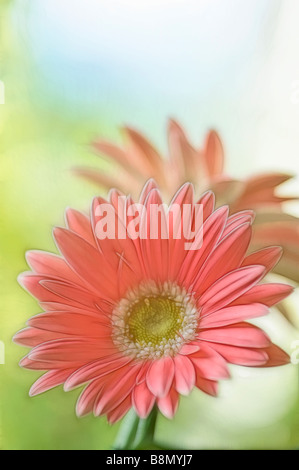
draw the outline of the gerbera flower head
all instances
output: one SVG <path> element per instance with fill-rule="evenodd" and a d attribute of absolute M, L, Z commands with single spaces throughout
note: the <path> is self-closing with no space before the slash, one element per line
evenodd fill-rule
<path fill-rule="evenodd" d="M 138 194 L 145 181 L 152 177 L 156 179 L 165 197 L 171 197 L 177 188 L 186 182 L 194 183 L 195 190 L 198 195 L 208 190 L 212 190 L 216 197 L 216 208 L 228 203 L 230 210 L 230 215 L 244 210 L 254 210 L 256 214 L 251 244 L 252 250 L 257 250 L 268 244 L 283 246 L 283 255 L 280 261 L 274 268 L 275 273 L 298 283 L 299 277 L 298 265 L 299 261 L 298 249 L 299 245 L 299 222 L 298 218 L 286 213 L 283 204 L 298 198 L 278 196 L 277 191 L 280 186 L 291 178 L 289 174 L 279 173 L 269 173 L 253 175 L 241 180 L 228 175 L 225 171 L 225 159 L 224 148 L 218 133 L 213 130 L 207 134 L 204 144 L 199 148 L 192 145 L 183 128 L 175 120 L 169 120 L 167 133 L 169 150 L 167 157 L 162 157 L 152 144 L 140 133 L 131 127 L 124 127 L 125 146 L 120 147 L 102 139 L 95 140 L 92 144 L 93 150 L 102 158 L 106 158 L 117 165 L 117 171 L 112 167 L 110 173 L 87 167 L 74 169 L 76 173 L 103 188 L 117 187 L 134 195 Z M 291 316 L 285 308 L 281 310 L 291 322 Z"/>
<path fill-rule="evenodd" d="M 155 404 L 165 416 L 172 418 L 177 409 L 180 395 L 188 395 L 195 386 L 209 395 L 217 395 L 218 381 L 229 377 L 228 363 L 257 367 L 278 366 L 289 362 L 289 356 L 272 342 L 265 332 L 247 321 L 266 314 L 269 308 L 289 294 L 293 288 L 283 284 L 260 283 L 265 275 L 278 261 L 281 255 L 281 248 L 271 247 L 246 255 L 251 238 L 253 212 L 245 211 L 230 216 L 228 207 L 224 206 L 215 210 L 213 193 L 207 192 L 198 200 L 194 199 L 193 185 L 187 183 L 177 192 L 169 206 L 162 205 L 162 198 L 154 182 L 149 180 L 143 191 L 137 207 L 131 197 L 125 197 L 115 190 L 111 190 L 108 201 L 97 197 L 93 203 L 90 217 L 71 209 L 66 212 L 67 228 L 55 228 L 54 235 L 60 255 L 31 250 L 26 256 L 32 271 L 21 275 L 20 283 L 38 299 L 45 312 L 30 318 L 27 328 L 16 334 L 15 342 L 33 349 L 20 363 L 24 368 L 47 371 L 31 388 L 30 395 L 36 395 L 63 383 L 66 391 L 79 386 L 85 386 L 77 402 L 77 415 L 83 415 L 92 412 L 97 416 L 105 414 L 110 422 L 120 420 L 132 406 L 141 418 L 147 417 Z M 109 232 L 107 225 L 113 221 L 116 237 L 104 236 Z M 159 219 L 153 217 L 152 206 L 159 207 Z M 189 211 L 184 219 L 184 207 Z"/>

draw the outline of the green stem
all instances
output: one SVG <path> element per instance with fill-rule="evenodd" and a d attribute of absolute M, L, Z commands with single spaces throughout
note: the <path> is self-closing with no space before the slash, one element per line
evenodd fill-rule
<path fill-rule="evenodd" d="M 155 428 L 158 414 L 158 410 L 155 406 L 147 419 L 139 419 L 139 421 L 135 437 L 133 444 L 133 449 L 141 449 L 146 447 L 150 447 L 153 444 L 154 440 Z"/>
<path fill-rule="evenodd" d="M 140 419 L 136 414 L 133 409 L 130 410 L 123 420 L 117 436 L 112 449 L 119 450 L 132 450 L 141 449 L 153 445 L 154 434 L 157 417 L 157 411 L 156 406 L 152 411 L 148 418 L 144 419 Z"/>

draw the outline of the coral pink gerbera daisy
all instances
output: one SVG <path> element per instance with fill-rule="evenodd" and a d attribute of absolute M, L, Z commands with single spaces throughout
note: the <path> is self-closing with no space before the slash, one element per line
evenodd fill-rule
<path fill-rule="evenodd" d="M 251 234 L 252 212 L 246 211 L 230 216 L 228 207 L 224 206 L 215 210 L 213 193 L 207 192 L 196 202 L 203 208 L 203 219 L 195 235 L 203 234 L 202 246 L 195 250 L 185 250 L 185 243 L 191 232 L 179 237 L 181 226 L 181 215 L 170 210 L 175 205 L 182 209 L 187 204 L 190 208 L 190 228 L 197 224 L 192 184 L 185 184 L 175 195 L 167 211 L 164 206 L 160 214 L 158 237 L 118 236 L 114 239 L 98 237 L 97 228 L 101 206 L 106 203 L 113 211 L 113 219 L 117 226 L 124 224 L 124 218 L 119 208 L 119 192 L 112 189 L 108 201 L 98 197 L 94 200 L 90 218 L 70 208 L 66 214 L 68 228 L 55 228 L 54 235 L 61 256 L 33 250 L 26 255 L 33 272 L 21 274 L 21 284 L 37 298 L 45 312 L 32 317 L 28 323 L 29 327 L 16 334 L 15 342 L 33 349 L 20 363 L 24 368 L 47 371 L 33 386 L 30 392 L 32 396 L 63 384 L 66 391 L 81 386 L 85 386 L 77 402 L 77 414 L 107 415 L 109 422 L 117 422 L 133 406 L 140 418 L 147 417 L 155 404 L 166 417 L 172 418 L 177 409 L 180 394 L 187 395 L 195 387 L 211 395 L 217 395 L 217 381 L 229 377 L 228 363 L 257 367 L 279 366 L 289 362 L 289 356 L 271 341 L 266 332 L 246 321 L 267 314 L 268 308 L 287 296 L 293 288 L 283 284 L 260 283 L 264 276 L 278 261 L 281 255 L 280 247 L 272 247 L 247 255 Z M 139 202 L 144 208 L 138 227 L 139 233 L 148 233 L 152 206 L 162 204 L 161 195 L 152 180 L 143 189 Z M 161 236 L 162 227 L 170 216 L 167 238 Z M 134 201 L 130 197 L 122 199 L 123 208 L 130 208 Z M 133 218 L 132 214 L 126 222 L 126 229 Z"/>

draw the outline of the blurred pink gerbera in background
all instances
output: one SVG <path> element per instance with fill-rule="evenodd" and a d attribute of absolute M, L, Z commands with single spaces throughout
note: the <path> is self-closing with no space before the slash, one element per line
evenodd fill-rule
<path fill-rule="evenodd" d="M 256 215 L 253 226 L 251 249 L 256 251 L 266 245 L 278 245 L 283 247 L 283 255 L 280 261 L 273 269 L 275 273 L 298 283 L 299 279 L 299 219 L 284 211 L 283 203 L 296 199 L 292 197 L 280 197 L 277 193 L 277 188 L 292 177 L 288 174 L 271 172 L 263 174 L 252 175 L 242 180 L 235 179 L 225 173 L 225 160 L 223 146 L 218 134 L 214 131 L 209 132 L 202 148 L 195 148 L 190 142 L 181 126 L 171 119 L 168 126 L 168 158 L 163 158 L 160 154 L 146 138 L 134 129 L 127 127 L 123 129 L 126 144 L 123 148 L 102 139 L 95 140 L 92 145 L 97 154 L 117 164 L 117 172 L 112 165 L 111 172 L 86 167 L 74 169 L 76 173 L 106 189 L 117 187 L 126 193 L 137 195 L 146 180 L 152 177 L 157 181 L 164 196 L 168 198 L 173 195 L 177 188 L 186 182 L 194 183 L 195 190 L 198 195 L 208 190 L 212 190 L 216 197 L 216 208 L 227 203 L 230 208 L 230 214 L 249 209 L 254 210 Z M 287 309 L 281 307 L 282 312 L 290 319 Z"/>
<path fill-rule="evenodd" d="M 244 211 L 230 216 L 228 206 L 223 206 L 215 210 L 213 193 L 207 192 L 197 202 L 194 197 L 192 184 L 186 184 L 174 195 L 171 205 L 190 205 L 190 230 L 194 225 L 196 214 L 194 203 L 202 204 L 203 220 L 197 230 L 203 237 L 202 246 L 196 250 L 185 250 L 186 233 L 180 238 L 181 220 L 172 215 L 172 223 L 167 224 L 171 211 L 162 210 L 157 239 L 135 237 L 98 239 L 96 230 L 100 205 L 107 204 L 113 209 L 113 218 L 117 227 L 125 222 L 119 211 L 119 191 L 110 191 L 109 201 L 96 197 L 92 206 L 90 218 L 74 210 L 68 210 L 66 214 L 68 228 L 55 228 L 54 235 L 61 256 L 33 250 L 26 255 L 32 271 L 21 275 L 21 283 L 40 303 L 45 312 L 31 318 L 28 323 L 29 327 L 16 334 L 15 342 L 33 349 L 20 363 L 24 368 L 47 371 L 33 386 L 30 393 L 36 395 L 63 383 L 66 391 L 85 385 L 77 403 L 77 415 L 83 415 L 92 412 L 97 416 L 105 414 L 110 422 L 120 420 L 132 406 L 141 418 L 147 417 L 155 404 L 166 417 L 172 418 L 177 409 L 180 394 L 187 395 L 195 387 L 211 395 L 217 395 L 217 381 L 229 377 L 228 363 L 257 367 L 279 366 L 289 362 L 289 356 L 272 342 L 263 330 L 246 321 L 265 315 L 270 307 L 289 295 L 293 288 L 283 284 L 259 283 L 281 258 L 281 248 L 269 247 L 248 255 L 252 231 L 252 211 Z M 162 203 L 161 195 L 152 180 L 143 189 L 139 202 L 145 208 L 139 222 L 139 233 L 144 229 L 145 220 L 151 224 L 151 205 Z M 129 197 L 122 199 L 123 206 L 129 208 L 134 201 Z M 161 237 L 162 226 L 168 227 L 168 237 Z"/>

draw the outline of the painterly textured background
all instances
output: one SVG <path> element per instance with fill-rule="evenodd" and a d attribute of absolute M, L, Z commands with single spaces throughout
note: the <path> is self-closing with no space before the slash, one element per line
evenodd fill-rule
<path fill-rule="evenodd" d="M 0 104 L 1 305 L 0 318 L 0 339 L 5 345 L 5 364 L 0 365 L 0 449 L 104 449 L 110 447 L 119 426 L 110 427 L 104 418 L 75 418 L 74 407 L 78 391 L 66 394 L 60 388 L 33 399 L 28 398 L 28 389 L 38 374 L 20 369 L 17 363 L 26 351 L 12 343 L 12 335 L 24 325 L 27 318 L 40 311 L 37 303 L 19 287 L 16 280 L 18 273 L 26 269 L 23 253 L 30 248 L 56 251 L 51 236 L 52 226 L 63 224 L 63 210 L 68 206 L 87 211 L 92 197 L 101 191 L 71 174 L 70 167 L 78 165 L 100 166 L 100 161 L 88 150 L 87 143 L 96 135 L 120 141 L 119 126 L 127 123 L 146 133 L 162 151 L 166 151 L 165 129 L 167 118 L 171 116 L 180 120 L 198 145 L 209 128 L 217 128 L 224 141 L 230 174 L 239 177 L 262 170 L 281 170 L 299 175 L 299 38 L 297 22 L 299 6 L 296 0 L 75 0 L 0 0 L 0 78 L 5 88 L 5 104 Z M 219 399 L 212 399 L 197 391 L 182 400 L 179 412 L 173 422 L 160 417 L 156 437 L 167 445 L 190 448 L 297 448 L 299 444 L 298 366 L 290 366 L 266 371 L 232 367 L 233 380 L 222 384 Z M 298 296 L 296 292 L 289 301 L 294 314 L 295 328 L 273 311 L 264 325 L 277 343 L 292 353 L 292 342 L 299 338 L 299 319 Z M 284 188 L 284 194 L 299 192 L 298 177 Z M 287 208 L 290 212 L 299 215 L 299 205 L 294 203 Z"/>

